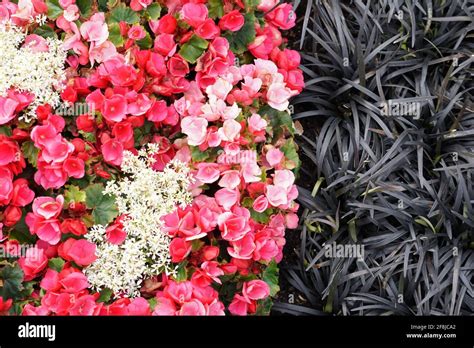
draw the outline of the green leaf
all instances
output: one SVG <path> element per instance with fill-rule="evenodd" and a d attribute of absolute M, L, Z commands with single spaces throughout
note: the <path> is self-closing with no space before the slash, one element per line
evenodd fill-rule
<path fill-rule="evenodd" d="M 194 64 L 197 60 L 204 52 L 207 48 L 209 44 L 208 41 L 203 39 L 196 35 L 193 35 L 190 40 L 183 44 L 179 52 L 179 53 L 184 59 L 190 63 Z"/>
<path fill-rule="evenodd" d="M 46 0 L 46 4 L 48 9 L 47 13 L 47 17 L 51 19 L 56 19 L 63 13 L 63 9 L 62 8 L 59 4 L 59 0 Z"/>
<path fill-rule="evenodd" d="M 279 138 L 281 134 L 287 131 L 293 136 L 295 132 L 294 124 L 291 116 L 288 112 L 284 111 L 280 111 L 273 108 L 269 106 L 264 106 L 259 110 L 259 114 L 268 117 L 270 121 L 270 127 L 274 135 L 274 138 Z"/>
<path fill-rule="evenodd" d="M 148 49 L 152 47 L 153 43 L 153 41 L 149 33 L 145 31 L 146 33 L 146 34 L 145 38 L 136 41 L 136 44 L 142 49 Z"/>
<path fill-rule="evenodd" d="M 81 191 L 79 187 L 74 185 L 67 185 L 66 188 L 64 195 L 65 197 L 65 205 L 68 205 L 73 202 L 85 202 L 86 200 L 86 192 L 82 191 Z"/>
<path fill-rule="evenodd" d="M 104 12 L 108 11 L 107 2 L 109 1 L 105 0 L 98 0 L 98 8 L 100 12 Z"/>
<path fill-rule="evenodd" d="M 301 165 L 301 162 L 298 153 L 297 146 L 293 139 L 292 138 L 286 141 L 286 143 L 279 149 L 285 154 L 286 160 L 286 168 L 289 169 L 293 170 L 294 169 L 296 173 L 297 173 Z"/>
<path fill-rule="evenodd" d="M 224 16 L 224 12 L 223 1 L 221 0 L 209 0 L 208 3 L 209 17 L 213 19 L 220 18 L 223 16 Z"/>
<path fill-rule="evenodd" d="M 112 23 L 108 25 L 109 31 L 109 35 L 108 39 L 117 47 L 120 47 L 124 45 L 124 39 L 120 31 L 120 27 L 118 23 Z"/>
<path fill-rule="evenodd" d="M 21 145 L 22 152 L 24 156 L 32 166 L 36 168 L 37 166 L 37 160 L 39 152 L 39 149 L 35 147 L 34 143 L 31 141 L 26 141 Z"/>
<path fill-rule="evenodd" d="M 10 126 L 1 126 L 0 129 L 0 134 L 8 136 L 8 137 L 12 135 L 12 130 Z"/>
<path fill-rule="evenodd" d="M 160 4 L 155 2 L 151 4 L 147 7 L 146 12 L 150 18 L 150 19 L 155 20 L 159 18 L 160 17 L 162 8 L 161 8 Z"/>
<path fill-rule="evenodd" d="M 251 217 L 253 220 L 259 223 L 268 223 L 269 221 L 269 214 L 268 216 L 265 212 L 259 213 L 252 209 L 250 209 Z"/>
<path fill-rule="evenodd" d="M 76 4 L 78 7 L 82 17 L 84 18 L 88 18 L 91 14 L 92 10 L 92 1 L 90 0 L 76 0 Z"/>
<path fill-rule="evenodd" d="M 65 263 L 65 262 L 62 258 L 58 257 L 57 258 L 53 258 L 49 260 L 48 264 L 49 268 L 50 268 L 58 272 L 61 272 Z"/>
<path fill-rule="evenodd" d="M 179 264 L 176 274 L 176 276 L 175 280 L 179 282 L 187 280 L 187 270 L 186 265 L 187 267 L 187 261 L 184 261 Z"/>
<path fill-rule="evenodd" d="M 6 299 L 18 297 L 19 294 L 22 289 L 23 272 L 17 263 L 13 266 L 8 265 L 3 267 L 2 271 L 0 273 L 0 277 L 2 285 L 0 288 L 0 296 Z"/>
<path fill-rule="evenodd" d="M 248 45 L 252 43 L 256 39 L 255 20 L 255 16 L 252 12 L 245 15 L 245 23 L 243 27 L 237 32 L 233 32 L 227 31 L 224 35 L 229 42 L 231 50 L 236 54 L 243 54 L 247 49 Z"/>
<path fill-rule="evenodd" d="M 25 220 L 27 214 L 27 210 L 24 210 L 21 218 L 15 225 L 14 229 L 10 232 L 9 239 L 17 240 L 20 244 L 34 244 L 36 239 L 34 235 L 31 234 L 29 228 L 26 223 Z"/>
<path fill-rule="evenodd" d="M 437 232 L 435 228 L 431 222 L 430 220 L 425 217 L 421 216 L 419 216 L 419 217 L 415 219 L 415 222 L 423 226 L 430 228 L 432 231 L 432 232 L 436 234 Z"/>
<path fill-rule="evenodd" d="M 123 6 L 121 6 L 113 9 L 110 13 L 109 23 L 119 23 L 123 21 L 129 24 L 134 24 L 139 22 L 140 18 L 137 13 L 132 10 L 131 8 Z"/>
<path fill-rule="evenodd" d="M 209 158 L 209 153 L 206 151 L 202 151 L 196 146 L 191 146 L 191 154 L 193 161 L 198 162 L 202 162 Z"/>
<path fill-rule="evenodd" d="M 95 223 L 106 226 L 115 219 L 118 215 L 118 210 L 113 196 L 107 195 L 103 193 L 103 186 L 100 184 L 94 184 L 86 188 L 86 205 L 88 209 L 93 209 L 92 215 Z"/>
<path fill-rule="evenodd" d="M 263 274 L 263 280 L 267 283 L 270 288 L 270 296 L 273 297 L 278 293 L 280 289 L 278 284 L 279 278 L 279 271 L 277 263 L 273 260 L 272 260 L 264 271 Z"/>
<path fill-rule="evenodd" d="M 55 32 L 51 27 L 47 25 L 44 25 L 39 27 L 34 30 L 34 33 L 44 38 L 57 38 L 57 34 Z"/>
<path fill-rule="evenodd" d="M 270 315 L 271 310 L 273 303 L 274 302 L 270 299 L 272 298 L 266 298 L 266 299 L 258 301 L 257 309 L 255 315 L 258 316 L 266 316 Z"/>
<path fill-rule="evenodd" d="M 96 301 L 99 302 L 104 302 L 104 303 L 109 301 L 110 300 L 113 293 L 114 292 L 110 289 L 106 288 L 101 291 L 100 290 L 100 295 L 98 300 Z"/>

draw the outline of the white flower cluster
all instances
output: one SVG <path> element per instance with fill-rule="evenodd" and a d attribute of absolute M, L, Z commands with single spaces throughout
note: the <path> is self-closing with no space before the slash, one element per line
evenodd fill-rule
<path fill-rule="evenodd" d="M 169 163 L 162 173 L 152 169 L 153 155 L 157 149 L 156 144 L 149 144 L 147 149 L 140 150 L 137 156 L 125 150 L 121 170 L 128 175 L 119 181 L 112 181 L 108 183 L 105 192 L 114 196 L 120 214 L 126 215 L 123 221 L 124 230 L 127 234 L 125 241 L 120 245 L 114 245 L 106 241 L 106 227 L 98 225 L 94 226 L 85 237 L 97 245 L 97 260 L 84 270 L 92 287 L 97 290 L 108 288 L 112 290 L 116 296 L 122 296 L 133 297 L 138 296 L 141 283 L 147 277 L 163 273 L 174 274 L 175 269 L 171 262 L 169 251 L 169 246 L 171 239 L 162 229 L 161 217 L 175 210 L 177 205 L 184 206 L 192 203 L 192 197 L 188 189 L 192 181 L 189 169 L 184 163 L 176 161 Z"/>
<path fill-rule="evenodd" d="M 0 95 L 5 96 L 7 91 L 12 88 L 21 92 L 28 92 L 34 95 L 34 100 L 20 119 L 27 121 L 27 122 L 36 117 L 35 113 L 37 106 L 48 103 L 54 108 L 58 107 L 61 102 L 59 92 L 62 89 L 65 79 L 64 63 L 67 57 L 67 52 L 63 49 L 63 45 L 62 41 L 52 38 L 46 38 L 48 50 L 44 52 L 34 52 L 28 45 L 22 46 L 26 34 L 23 29 L 14 25 L 9 21 L 0 22 Z"/>

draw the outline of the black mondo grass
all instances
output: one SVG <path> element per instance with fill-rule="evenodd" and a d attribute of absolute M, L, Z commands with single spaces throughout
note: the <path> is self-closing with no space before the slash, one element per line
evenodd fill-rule
<path fill-rule="evenodd" d="M 304 134 L 299 138 L 303 165 L 299 182 L 299 202 L 304 210 L 300 228 L 300 245 L 294 249 L 282 270 L 283 281 L 292 289 L 274 307 L 274 312 L 297 315 L 326 314 L 351 315 L 464 315 L 474 313 L 474 288 L 472 278 L 474 267 L 474 69 L 474 3 L 468 1 L 442 0 L 309 0 L 294 2 L 297 8 L 301 33 L 293 48 L 301 51 L 306 90 L 292 102 L 295 108 L 294 120 L 303 123 Z M 362 249 L 362 257 L 336 257 L 327 253 L 328 245 L 355 245 Z"/>

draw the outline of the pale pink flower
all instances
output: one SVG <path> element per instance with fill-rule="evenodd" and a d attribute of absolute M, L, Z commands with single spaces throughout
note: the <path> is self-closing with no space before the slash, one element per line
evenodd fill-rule
<path fill-rule="evenodd" d="M 201 145 L 206 140 L 208 122 L 205 118 L 192 116 L 182 118 L 181 124 L 182 132 L 188 136 L 188 144 L 195 146 Z"/>

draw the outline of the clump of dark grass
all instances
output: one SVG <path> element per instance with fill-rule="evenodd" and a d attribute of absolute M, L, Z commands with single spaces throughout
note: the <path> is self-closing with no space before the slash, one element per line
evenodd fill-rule
<path fill-rule="evenodd" d="M 474 112 L 472 75 L 474 24 L 474 5 L 466 1 L 447 0 L 358 0 L 350 1 L 308 0 L 295 2 L 300 14 L 301 39 L 298 44 L 303 56 L 303 69 L 306 75 L 306 89 L 294 102 L 297 112 L 293 117 L 304 125 L 305 133 L 300 140 L 303 164 L 300 186 L 300 202 L 304 208 L 301 230 L 301 246 L 298 252 L 299 264 L 288 265 L 282 272 L 292 287 L 302 294 L 306 302 L 299 305 L 282 302 L 275 304 L 274 311 L 295 314 L 335 313 L 340 314 L 456 315 L 472 313 L 474 309 L 472 274 L 474 266 Z M 359 244 L 363 246 L 363 258 L 328 257 L 325 245 Z"/>

